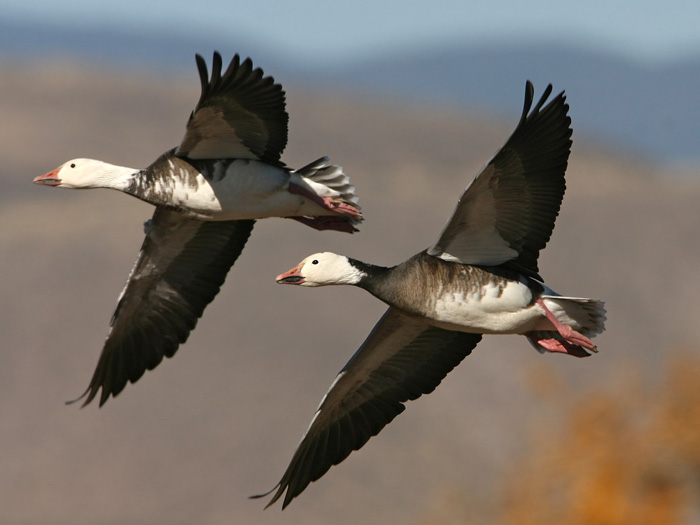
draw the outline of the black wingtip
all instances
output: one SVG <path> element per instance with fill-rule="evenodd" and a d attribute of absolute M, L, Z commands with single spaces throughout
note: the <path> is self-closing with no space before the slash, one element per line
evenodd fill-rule
<path fill-rule="evenodd" d="M 266 497 L 276 490 L 279 490 L 273 497 L 265 506 L 263 510 L 265 510 L 271 506 L 279 499 L 282 494 L 281 486 L 279 483 L 270 490 L 264 493 L 249 496 L 249 499 L 258 499 Z M 287 506 L 288 502 L 285 502 L 282 507 L 282 511 Z"/>
<path fill-rule="evenodd" d="M 519 124 L 519 126 L 525 123 L 528 117 L 528 116 L 536 114 L 540 111 L 553 91 L 553 85 L 549 83 L 534 108 L 532 110 L 532 104 L 534 100 L 534 85 L 529 79 L 526 82 L 525 96 L 522 115 Z M 566 98 L 565 91 L 562 91 L 558 96 L 562 98 L 565 102 Z"/>
<path fill-rule="evenodd" d="M 525 121 L 532 105 L 534 98 L 534 87 L 531 81 L 527 79 L 525 89 L 525 95 L 522 114 L 521 116 L 520 123 L 521 124 Z"/>
<path fill-rule="evenodd" d="M 204 58 L 200 55 L 196 53 L 195 58 L 200 78 L 201 87 L 202 93 L 205 93 L 206 89 L 208 85 L 208 70 L 206 62 Z"/>
<path fill-rule="evenodd" d="M 80 407 L 82 409 L 91 402 L 94 397 L 94 393 L 90 393 L 90 387 L 88 387 L 83 394 L 76 398 L 65 402 L 66 405 L 73 405 L 87 396 L 89 397 L 85 400 Z"/>
<path fill-rule="evenodd" d="M 227 81 L 225 79 L 229 78 L 235 74 L 241 64 L 241 59 L 240 55 L 236 53 L 231 60 L 228 66 L 226 72 L 222 76 L 223 82 Z M 246 59 L 249 61 L 251 59 Z"/>
<path fill-rule="evenodd" d="M 223 62 L 222 58 L 219 52 L 215 51 L 213 55 L 212 70 L 211 78 L 209 84 L 212 89 L 215 89 L 221 81 L 221 73 Z"/>
<path fill-rule="evenodd" d="M 206 97 L 209 92 L 218 88 L 222 82 L 226 82 L 227 78 L 235 77 L 240 68 L 245 76 L 255 71 L 261 79 L 264 75 L 263 71 L 259 68 L 255 68 L 251 58 L 247 58 L 243 61 L 237 52 L 231 60 L 225 72 L 223 72 L 223 60 L 221 55 L 216 49 L 213 53 L 212 69 L 210 78 L 206 60 L 199 54 L 195 54 L 196 61 L 200 79 L 202 96 L 200 100 Z M 275 80 L 269 77 L 273 84 Z"/>
<path fill-rule="evenodd" d="M 80 397 L 66 401 L 65 400 L 64 404 L 69 406 L 74 404 L 82 399 L 83 396 L 80 396 Z M 82 409 L 82 406 L 81 407 Z"/>
<path fill-rule="evenodd" d="M 214 89 L 221 80 L 221 73 L 223 61 L 220 53 L 216 49 L 213 53 L 212 70 L 210 79 L 206 61 L 201 54 L 195 54 L 195 58 L 198 70 L 201 85 L 202 97 L 212 89 Z M 238 55 L 236 55 L 237 60 Z"/>
<path fill-rule="evenodd" d="M 551 95 L 553 88 L 552 83 L 548 84 L 533 111 L 533 113 L 537 113 L 543 106 L 550 95 Z"/>
<path fill-rule="evenodd" d="M 102 391 L 99 401 L 99 409 L 104 405 L 111 395 L 113 397 L 117 395 L 121 390 L 107 391 L 104 386 L 100 387 L 100 386 L 95 387 L 93 383 L 95 378 L 88 387 L 79 397 L 65 402 L 66 405 L 72 405 L 85 398 L 85 399 L 80 407 L 81 409 L 92 403 L 101 387 Z"/>

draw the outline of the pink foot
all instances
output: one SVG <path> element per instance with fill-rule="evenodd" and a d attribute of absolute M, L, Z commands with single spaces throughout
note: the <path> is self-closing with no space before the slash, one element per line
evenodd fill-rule
<path fill-rule="evenodd" d="M 328 197 L 323 197 L 322 200 L 324 204 L 323 205 L 325 208 L 351 217 L 357 219 L 363 219 L 362 214 L 357 206 L 350 203 L 336 199 Z"/>
<path fill-rule="evenodd" d="M 558 341 L 555 339 L 548 339 L 545 341 L 555 341 L 559 347 L 563 346 L 567 348 L 571 345 L 593 352 L 599 351 L 594 342 L 584 335 L 579 333 L 571 327 L 561 323 L 549 309 L 545 305 L 543 299 L 537 299 L 537 303 L 543 308 L 544 314 L 557 331 L 564 339 L 564 341 Z M 550 350 L 554 352 L 560 352 L 563 350 Z M 543 346 L 549 350 L 544 344 Z M 569 343 L 566 345 L 563 343 Z M 564 351 L 566 353 L 572 353 Z"/>
<path fill-rule="evenodd" d="M 331 216 L 327 216 L 309 217 L 300 216 L 296 217 L 287 217 L 320 231 L 328 230 L 339 231 L 349 233 L 353 233 L 359 231 L 347 219 Z"/>
<path fill-rule="evenodd" d="M 316 194 L 304 187 L 296 184 L 290 183 L 288 189 L 289 192 L 293 194 L 299 194 L 317 204 L 323 208 L 337 213 L 342 215 L 346 215 L 352 218 L 360 220 L 362 219 L 362 215 L 359 209 L 356 205 L 334 198 L 328 197 L 322 197 Z"/>
<path fill-rule="evenodd" d="M 534 336 L 527 335 L 527 337 L 537 345 L 551 352 L 563 353 L 578 357 L 586 357 L 590 355 L 582 346 L 566 341 L 554 339 L 541 339 Z"/>

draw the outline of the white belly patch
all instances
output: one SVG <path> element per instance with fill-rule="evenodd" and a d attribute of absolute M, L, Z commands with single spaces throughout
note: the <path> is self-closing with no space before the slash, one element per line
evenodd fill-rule
<path fill-rule="evenodd" d="M 497 281 L 487 283 L 481 287 L 467 291 L 441 290 L 434 304 L 433 312 L 427 316 L 438 322 L 440 326 L 461 331 L 487 333 L 518 333 L 528 329 L 534 323 L 542 318 L 542 310 L 537 306 L 532 304 L 532 292 L 524 283 L 513 281 Z"/>

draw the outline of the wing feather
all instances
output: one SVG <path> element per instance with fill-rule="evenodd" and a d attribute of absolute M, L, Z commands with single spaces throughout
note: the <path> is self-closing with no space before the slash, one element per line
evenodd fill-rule
<path fill-rule="evenodd" d="M 479 265 L 505 265 L 539 279 L 537 257 L 550 238 L 565 190 L 565 176 L 571 144 L 571 121 L 567 113 L 569 108 L 563 92 L 544 105 L 552 90 L 550 84 L 531 112 L 534 90 L 531 83 L 527 81 L 524 108 L 518 125 L 509 139 L 466 189 L 435 245 L 428 250 L 429 254 L 449 261 Z"/>
<path fill-rule="evenodd" d="M 159 208 L 155 212 L 137 260 L 121 295 L 111 321 L 111 326 L 93 376 L 86 391 L 79 399 L 86 397 L 83 406 L 89 404 L 101 389 L 100 406 L 110 397 L 119 394 L 128 382 L 136 382 L 146 371 L 154 368 L 166 357 L 172 357 L 180 345 L 186 341 L 206 307 L 216 296 L 229 270 L 240 254 L 253 228 L 254 221 L 201 221 L 188 218 L 178 213 Z"/>
<path fill-rule="evenodd" d="M 189 119 L 185 135 L 176 154 L 194 159 L 242 158 L 263 161 L 281 165 L 280 157 L 287 143 L 288 117 L 286 110 L 285 94 L 280 85 L 275 83 L 272 77 L 265 77 L 262 69 L 254 68 L 251 59 L 242 60 L 236 54 L 222 76 L 222 60 L 219 53 L 215 51 L 210 79 L 205 60 L 199 55 L 195 55 L 201 83 L 201 94 L 198 104 Z"/>
<path fill-rule="evenodd" d="M 324 475 L 330 467 L 343 461 L 352 451 L 360 448 L 405 409 L 404 403 L 433 391 L 446 375 L 467 356 L 481 339 L 481 335 L 450 331 L 430 326 L 422 320 L 390 307 L 374 328 L 364 343 L 341 371 L 322 401 L 279 484 L 264 496 L 277 489 L 268 506 L 284 495 L 283 509 L 312 482 Z"/>

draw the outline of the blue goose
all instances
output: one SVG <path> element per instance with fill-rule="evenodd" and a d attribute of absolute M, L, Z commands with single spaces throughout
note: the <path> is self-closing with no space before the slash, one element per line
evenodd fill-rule
<path fill-rule="evenodd" d="M 100 393 L 99 406 L 121 392 L 128 382 L 134 383 L 148 370 L 152 370 L 166 357 L 172 357 L 194 328 L 206 307 L 215 297 L 250 236 L 255 220 L 270 217 L 291 218 L 318 230 L 332 230 L 352 233 L 362 219 L 354 189 L 340 167 L 332 164 L 324 157 L 298 170 L 289 169 L 280 159 L 287 142 L 288 117 L 283 88 L 248 59 L 242 61 L 237 54 L 222 73 L 222 57 L 215 51 L 210 79 L 205 60 L 197 54 L 196 61 L 201 82 L 201 96 L 187 123 L 185 135 L 180 145 L 166 152 L 144 169 L 122 167 L 91 159 L 73 159 L 47 174 L 35 178 L 34 182 L 43 186 L 78 189 L 103 188 L 118 190 L 155 205 L 155 213 L 145 225 L 145 239 L 126 285 L 119 298 L 95 372 L 83 397 L 85 406 Z"/>
<path fill-rule="evenodd" d="M 551 352 L 583 357 L 598 350 L 590 338 L 604 331 L 605 314 L 604 303 L 593 299 L 561 296 L 543 284 L 538 267 L 538 255 L 550 238 L 565 190 L 565 176 L 572 134 L 564 92 L 544 106 L 552 91 L 550 84 L 532 111 L 534 88 L 528 81 L 522 117 L 513 134 L 466 189 L 434 246 L 389 269 L 328 252 L 313 254 L 277 278 L 278 283 L 302 286 L 349 285 L 361 287 L 390 306 L 325 394 L 282 479 L 266 496 L 276 490 L 268 506 L 283 496 L 283 509 L 311 483 L 368 441 L 405 409 L 404 403 L 433 391 L 447 374 L 468 355 L 485 334 L 522 334 L 540 353 Z"/>

